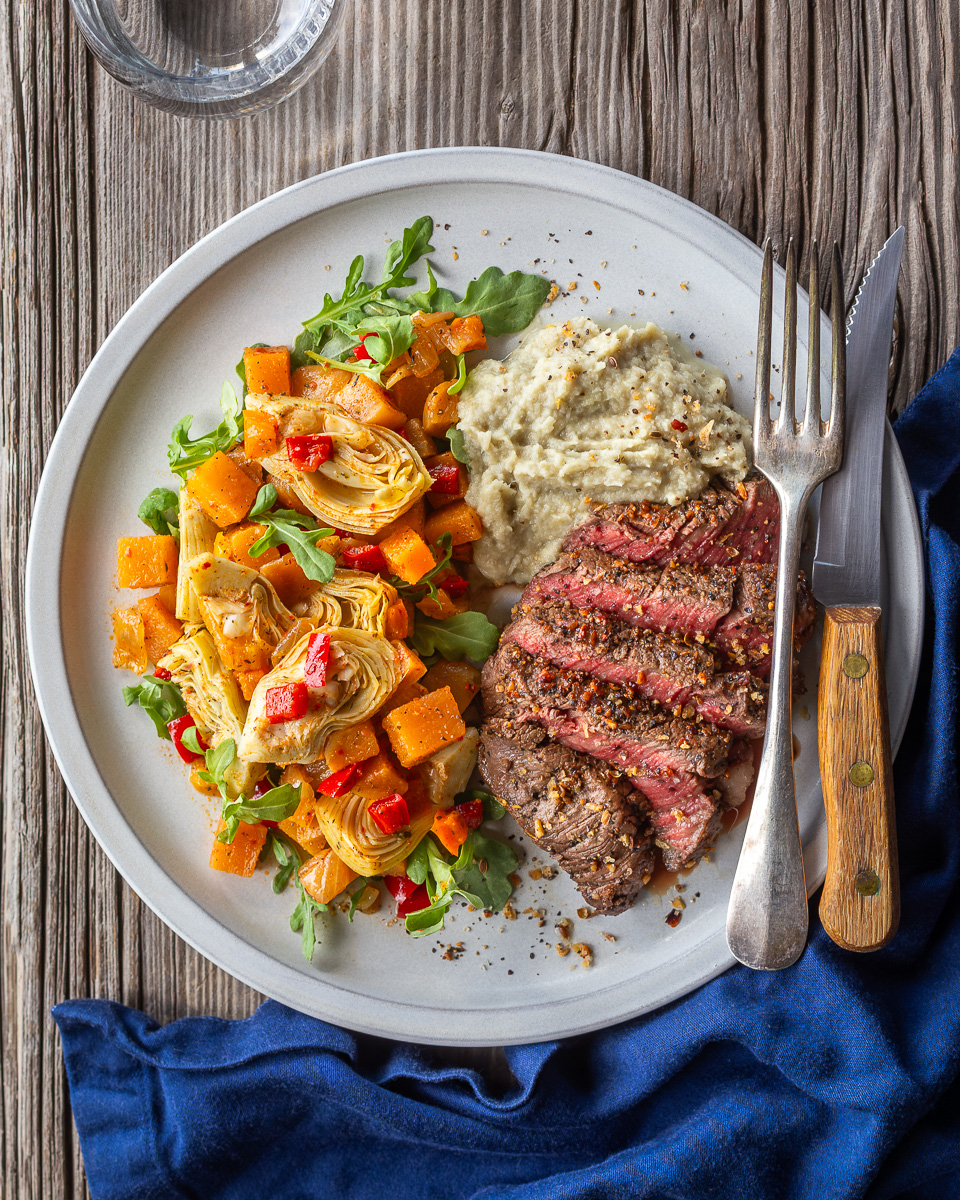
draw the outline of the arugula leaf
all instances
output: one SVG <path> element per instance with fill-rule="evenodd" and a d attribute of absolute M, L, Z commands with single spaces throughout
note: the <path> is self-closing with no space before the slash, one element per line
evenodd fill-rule
<path fill-rule="evenodd" d="M 129 706 L 136 702 L 145 710 L 155 726 L 159 736 L 167 740 L 171 740 L 171 735 L 167 727 L 169 722 L 185 715 L 187 711 L 179 687 L 174 683 L 162 680 L 152 675 L 144 675 L 141 683 L 123 687 L 123 696 L 125 704 Z"/>
<path fill-rule="evenodd" d="M 409 583 L 397 576 L 392 575 L 388 576 L 388 581 L 400 595 L 415 602 L 429 595 L 435 600 L 439 599 L 436 583 L 436 579 L 449 566 L 452 555 L 452 534 L 444 533 L 439 536 L 436 544 L 443 552 L 441 557 L 434 567 L 424 575 L 415 583 Z"/>
<path fill-rule="evenodd" d="M 298 870 L 302 864 L 298 851 L 293 845 L 286 842 L 272 830 L 269 835 L 270 848 L 273 853 L 278 865 L 272 884 L 273 891 L 278 894 L 285 890 L 294 872 Z"/>
<path fill-rule="evenodd" d="M 520 332 L 528 326 L 545 301 L 552 285 L 544 276 L 526 274 L 519 271 L 504 274 L 499 268 L 492 266 L 468 284 L 463 299 L 459 300 L 447 289 L 437 289 L 432 298 L 432 312 L 453 311 L 457 316 L 476 315 L 482 319 L 485 333 L 488 337 Z"/>
<path fill-rule="evenodd" d="M 485 661 L 496 649 L 499 639 L 498 629 L 482 614 L 472 610 L 441 620 L 417 614 L 413 632 L 409 640 L 418 654 L 422 657 L 438 653 L 446 659 L 456 661 L 466 658 L 478 663 Z"/>
<path fill-rule="evenodd" d="M 155 488 L 147 496 L 138 509 L 138 517 L 159 535 L 170 535 L 176 538 L 179 544 L 179 524 L 178 520 L 179 498 L 176 492 L 166 488 Z"/>
<path fill-rule="evenodd" d="M 500 910 L 514 890 L 510 876 L 517 866 L 517 855 L 511 847 L 472 831 L 463 845 L 456 860 L 451 863 L 433 836 L 428 833 L 407 859 L 407 874 L 416 883 L 425 883 L 431 902 L 428 907 L 410 915 L 405 920 L 406 930 L 413 936 L 426 936 L 443 929 L 446 912 L 455 897 L 460 897 L 477 908 Z"/>
<path fill-rule="evenodd" d="M 358 328 L 363 333 L 374 333 L 374 337 L 365 338 L 363 345 L 381 369 L 407 350 L 413 345 L 415 336 L 411 316 L 399 314 L 390 316 L 376 316 L 363 320 Z"/>
<path fill-rule="evenodd" d="M 466 451 L 464 435 L 458 426 L 452 426 L 447 432 L 447 436 L 450 446 L 450 451 L 456 459 L 470 469 L 470 462 L 469 457 Z"/>
<path fill-rule="evenodd" d="M 188 415 L 180 419 L 174 427 L 167 450 L 168 460 L 172 471 L 182 477 L 189 471 L 203 463 L 219 451 L 227 450 L 242 437 L 243 429 L 242 413 L 243 405 L 230 384 L 225 382 L 221 394 L 219 403 L 225 419 L 211 432 L 196 439 L 191 439 L 193 417 Z"/>
<path fill-rule="evenodd" d="M 350 895 L 350 905 L 348 915 L 349 922 L 353 923 L 354 918 L 358 903 L 366 887 L 372 880 L 368 878 L 360 877 L 358 885 Z"/>
<path fill-rule="evenodd" d="M 405 926 L 408 933 L 415 937 L 426 936 L 441 931 L 444 926 L 446 913 L 453 899 L 453 893 L 422 909 L 405 917 Z"/>
<path fill-rule="evenodd" d="M 308 962 L 312 962 L 316 941 L 315 916 L 319 913 L 328 911 L 328 905 L 317 903 L 305 890 L 297 872 L 291 876 L 299 892 L 299 901 L 290 918 L 290 927 L 293 932 L 302 931 L 302 953 Z"/>
<path fill-rule="evenodd" d="M 457 354 L 457 378 L 451 385 L 448 390 L 448 394 L 457 394 L 462 391 L 467 379 L 467 370 L 465 362 L 465 354 Z"/>
<path fill-rule="evenodd" d="M 216 787 L 225 801 L 229 799 L 227 785 L 225 779 L 225 772 L 233 763 L 236 759 L 236 744 L 234 739 L 228 738 L 205 751 L 200 751 L 199 744 L 195 752 L 204 754 L 206 770 L 199 772 L 200 778 Z M 229 840 L 232 841 L 235 834 L 235 829 Z M 186 734 L 182 740 L 186 741 Z M 194 741 L 196 736 L 194 731 Z"/>
<path fill-rule="evenodd" d="M 234 800 L 224 799 L 221 816 L 226 827 L 217 834 L 217 840 L 228 844 L 233 842 L 241 821 L 247 824 L 258 824 L 265 820 L 279 822 L 288 818 L 296 811 L 300 802 L 300 787 L 289 784 L 284 784 L 269 790 L 261 795 L 248 798 L 241 796 Z"/>
<path fill-rule="evenodd" d="M 410 294 L 407 299 L 417 310 L 425 312 L 435 312 L 432 302 L 438 287 L 431 263 L 427 260 L 425 264 L 428 278 L 428 286 L 426 290 L 419 290 Z"/>
<path fill-rule="evenodd" d="M 383 286 L 387 288 L 411 286 L 416 280 L 405 278 L 405 272 L 412 264 L 434 249 L 429 240 L 432 235 L 434 224 L 432 217 L 424 216 L 415 221 L 412 226 L 404 230 L 401 239 L 392 243 L 387 250 L 383 272 Z"/>
<path fill-rule="evenodd" d="M 473 864 L 460 874 L 459 886 L 479 898 L 480 904 L 473 900 L 477 907 L 499 911 L 512 894 L 513 884 L 509 877 L 515 870 L 518 863 L 518 856 L 511 846 L 474 831 L 472 838 Z"/>
<path fill-rule="evenodd" d="M 203 756 L 205 752 L 200 745 L 198 732 L 196 726 L 189 726 L 183 733 L 180 739 L 182 744 L 195 754 Z"/>
<path fill-rule="evenodd" d="M 296 561 L 308 578 L 327 584 L 333 577 L 336 563 L 333 556 L 317 547 L 316 542 L 333 534 L 332 528 L 318 528 L 316 521 L 293 510 L 273 509 L 278 499 L 276 489 L 268 484 L 261 488 L 248 515 L 259 523 L 268 526 L 266 531 L 249 549 L 250 557 L 260 557 L 269 547 L 287 544 Z"/>

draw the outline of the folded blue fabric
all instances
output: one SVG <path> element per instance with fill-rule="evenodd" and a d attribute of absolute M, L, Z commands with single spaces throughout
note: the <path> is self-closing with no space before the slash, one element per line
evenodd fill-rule
<path fill-rule="evenodd" d="M 911 405 L 896 429 L 914 486 L 926 545 L 930 606 L 917 700 L 896 767 L 903 914 L 899 934 L 887 949 L 864 957 L 843 952 L 825 937 L 813 912 L 811 943 L 797 966 L 772 976 L 738 968 L 655 1014 L 586 1038 L 506 1049 L 517 1087 L 502 1099 L 490 1094 L 476 1072 L 432 1066 L 414 1047 L 370 1042 L 267 1001 L 249 1021 L 186 1019 L 162 1028 L 141 1013 L 102 1001 L 75 1001 L 55 1007 L 91 1192 L 97 1200 L 188 1197 L 209 1200 L 370 1198 L 382 1193 L 392 1200 L 455 1200 L 460 1197 L 737 1199 L 960 1196 L 960 945 L 957 637 L 960 608 L 960 350 Z"/>

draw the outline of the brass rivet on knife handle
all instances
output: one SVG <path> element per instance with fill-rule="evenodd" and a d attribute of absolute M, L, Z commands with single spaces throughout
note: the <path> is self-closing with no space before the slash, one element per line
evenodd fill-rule
<path fill-rule="evenodd" d="M 829 937 L 848 950 L 865 951 L 877 949 L 894 936 L 899 920 L 899 887 L 891 760 L 879 608 L 835 607 L 826 609 L 820 677 L 818 725 L 821 775 L 828 828 L 827 874 L 820 905 L 820 918 Z"/>

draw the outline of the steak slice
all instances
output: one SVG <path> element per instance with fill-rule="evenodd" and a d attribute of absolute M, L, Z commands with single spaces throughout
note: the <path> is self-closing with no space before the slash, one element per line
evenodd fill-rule
<path fill-rule="evenodd" d="M 694 865 L 714 845 L 721 828 L 724 807 L 712 792 L 688 784 L 680 791 L 670 792 L 660 787 L 660 782 L 636 778 L 632 781 L 638 789 L 642 789 L 650 804 L 650 824 L 656 846 L 660 849 L 665 867 L 670 871 L 678 871 Z"/>
<path fill-rule="evenodd" d="M 654 867 L 654 854 L 646 821 L 634 789 L 620 772 L 551 740 L 534 749 L 485 726 L 481 736 L 479 768 L 488 786 L 508 808 L 524 831 L 571 876 L 587 903 L 602 913 L 616 914 L 630 907 L 648 880 Z"/>
<path fill-rule="evenodd" d="M 716 776 L 727 762 L 731 733 L 678 717 L 642 696 L 635 687 L 603 682 L 582 673 L 559 668 L 535 658 L 514 643 L 507 642 L 483 666 L 482 687 L 485 710 L 490 716 L 507 718 L 517 724 L 538 723 L 559 741 L 634 773 L 659 776 L 666 774 Z"/>
<path fill-rule="evenodd" d="M 588 609 L 577 609 L 563 603 L 518 606 L 516 619 L 504 630 L 504 640 L 515 642 L 530 654 L 567 669 L 585 672 L 607 682 L 630 685 L 642 695 L 688 719 L 696 715 L 710 723 L 745 736 L 761 736 L 765 722 L 765 686 L 746 672 L 717 675 L 715 655 L 703 646 L 634 627 L 609 614 Z"/>
<path fill-rule="evenodd" d="M 523 594 L 522 603 L 534 604 L 562 598 L 577 607 L 598 609 L 615 615 L 634 626 L 678 633 L 708 636 L 733 606 L 737 572 L 733 567 L 723 566 L 706 573 L 689 566 L 656 566 L 636 564 L 589 547 L 566 553 L 535 576 Z"/>
<path fill-rule="evenodd" d="M 772 565 L 744 564 L 737 581 L 734 606 L 713 631 L 712 640 L 728 663 L 748 668 L 756 675 L 766 679 L 770 671 L 777 576 L 777 567 Z M 802 570 L 798 575 L 794 637 L 795 653 L 799 652 L 811 635 L 816 616 L 816 606 Z"/>
<path fill-rule="evenodd" d="M 779 537 L 779 505 L 770 481 L 758 475 L 750 475 L 742 484 L 730 485 L 716 477 L 700 496 L 673 507 L 648 501 L 612 504 L 592 503 L 593 518 L 573 529 L 562 544 L 565 551 L 591 546 L 637 562 L 649 562 L 664 566 L 674 562 L 703 568 L 745 562 L 768 563 L 776 560 Z"/>

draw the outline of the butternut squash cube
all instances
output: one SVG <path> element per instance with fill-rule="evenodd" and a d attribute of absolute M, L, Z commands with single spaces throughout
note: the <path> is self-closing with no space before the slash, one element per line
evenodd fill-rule
<path fill-rule="evenodd" d="M 123 669 L 129 669 L 141 674 L 145 672 L 148 664 L 148 658 L 145 643 L 145 634 L 143 620 L 137 607 L 115 609 L 112 615 L 114 644 L 112 660 L 115 667 Z"/>
<path fill-rule="evenodd" d="M 328 904 L 344 891 L 347 886 L 358 877 L 332 850 L 326 849 L 309 860 L 300 870 L 299 877 L 305 891 L 319 904 Z"/>
<path fill-rule="evenodd" d="M 445 381 L 440 383 L 431 391 L 424 404 L 422 419 L 423 428 L 428 435 L 445 437 L 450 427 L 456 424 L 458 419 L 458 403 L 457 394 L 450 395 L 449 391 L 452 381 Z"/>
<path fill-rule="evenodd" d="M 175 539 L 169 535 L 120 538 L 117 543 L 117 581 L 120 588 L 158 587 L 177 582 L 178 551 Z"/>
<path fill-rule="evenodd" d="M 290 391 L 290 349 L 286 346 L 246 347 L 243 356 L 245 378 L 248 392 L 281 395 L 288 395 Z"/>
<path fill-rule="evenodd" d="M 291 552 L 274 561 L 269 563 L 262 568 L 261 572 L 274 587 L 281 601 L 289 608 L 309 598 L 320 586 L 318 582 L 308 578 L 294 558 Z"/>
<path fill-rule="evenodd" d="M 327 766 L 331 774 L 349 765 L 365 762 L 378 754 L 379 750 L 376 734 L 372 720 L 368 720 L 358 725 L 336 731 L 327 739 L 323 751 Z"/>
<path fill-rule="evenodd" d="M 244 451 L 247 458 L 254 460 L 263 458 L 276 452 L 279 445 L 279 430 L 277 420 L 269 414 L 258 410 L 246 409 L 243 414 L 244 428 Z"/>
<path fill-rule="evenodd" d="M 393 710 L 383 718 L 383 728 L 389 738 L 394 753 L 402 766 L 409 769 L 443 748 L 465 737 L 466 728 L 455 699 L 449 687 L 445 687 Z"/>
<path fill-rule="evenodd" d="M 143 625 L 146 651 L 151 662 L 158 663 L 181 637 L 184 625 L 165 607 L 158 594 L 139 599 L 137 605 Z"/>
<path fill-rule="evenodd" d="M 364 764 L 363 772 L 353 788 L 353 792 L 367 799 L 376 800 L 395 793 L 406 794 L 411 782 L 398 771 L 385 753 L 381 752 Z"/>
<path fill-rule="evenodd" d="M 480 670 L 466 661 L 452 662 L 441 658 L 428 669 L 422 680 L 423 685 L 431 692 L 448 686 L 456 701 L 459 709 L 462 714 L 478 695 L 481 676 Z"/>
<path fill-rule="evenodd" d="M 426 519 L 424 535 L 428 542 L 436 543 L 443 533 L 451 533 L 453 547 L 478 540 L 482 533 L 482 524 L 478 513 L 464 500 L 458 500 L 452 504 L 434 511 Z"/>
<path fill-rule="evenodd" d="M 433 554 L 423 537 L 410 528 L 401 528 L 380 542 L 380 548 L 392 573 L 409 583 L 416 583 L 436 565 Z"/>
<path fill-rule="evenodd" d="M 256 523 L 245 522 L 237 526 L 217 533 L 214 544 L 214 553 L 221 557 L 227 558 L 243 566 L 259 571 L 268 563 L 278 560 L 281 553 L 274 547 L 269 547 L 259 556 L 255 558 L 251 557 L 249 551 L 266 530 L 266 526 Z"/>
<path fill-rule="evenodd" d="M 210 857 L 210 865 L 213 869 L 245 877 L 251 877 L 254 873 L 260 854 L 266 841 L 268 828 L 261 824 L 248 824 L 241 821 L 238 830 L 232 843 L 221 843 L 215 836 Z M 216 828 L 218 833 L 226 826 L 221 817 Z"/>
<path fill-rule="evenodd" d="M 186 486 L 211 521 L 222 529 L 244 519 L 252 506 L 259 490 L 258 483 L 221 450 L 198 467 L 187 481 Z"/>

